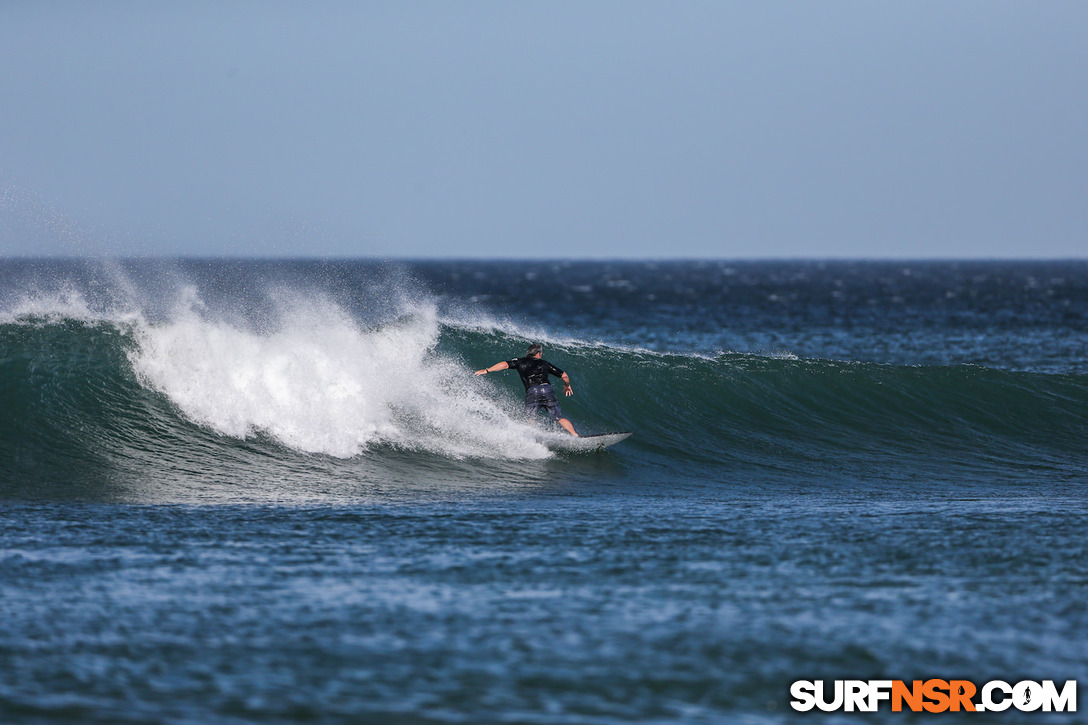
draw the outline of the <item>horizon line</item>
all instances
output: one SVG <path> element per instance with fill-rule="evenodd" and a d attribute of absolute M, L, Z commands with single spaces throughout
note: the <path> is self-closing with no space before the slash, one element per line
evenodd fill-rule
<path fill-rule="evenodd" d="M 942 257 L 798 255 L 760 256 L 632 256 L 628 257 L 598 256 L 565 257 L 561 256 L 533 257 L 491 256 L 439 256 L 370 254 L 348 255 L 333 254 L 325 255 L 173 254 L 103 254 L 86 255 L 52 254 L 0 255 L 0 261 L 85 261 L 96 260 L 141 261 L 169 260 L 176 261 L 346 262 L 353 261 L 416 263 L 449 262 L 453 263 L 482 262 L 569 263 L 573 262 L 600 263 L 680 263 L 684 262 L 771 263 L 811 262 L 816 263 L 897 263 L 1028 262 L 1043 263 L 1074 262 L 1079 263 L 1088 262 L 1088 256 L 954 256 Z"/>

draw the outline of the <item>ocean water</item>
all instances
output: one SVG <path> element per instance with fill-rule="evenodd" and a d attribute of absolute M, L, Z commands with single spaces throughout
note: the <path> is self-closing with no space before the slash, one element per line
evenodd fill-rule
<path fill-rule="evenodd" d="M 4 260 L 0 267 L 0 723 L 657 723 L 918 722 L 928 718 L 901 713 L 819 715 L 791 710 L 790 684 L 801 679 L 1088 680 L 1088 262 L 662 262 L 58 261 Z M 552 452 L 547 424 L 524 420 L 516 373 L 473 377 L 472 370 L 523 354 L 532 341 L 572 377 L 575 395 L 560 402 L 580 432 L 635 431 L 635 436 L 602 453 Z M 939 717 L 972 722 L 1084 722 L 1083 715 L 1013 712 Z"/>

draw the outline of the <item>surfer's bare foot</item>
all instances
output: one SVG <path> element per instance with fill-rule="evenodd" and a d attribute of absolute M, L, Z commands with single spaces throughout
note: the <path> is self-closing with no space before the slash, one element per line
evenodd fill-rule
<path fill-rule="evenodd" d="M 573 426 L 567 418 L 561 418 L 558 422 L 567 432 L 573 436 L 578 437 L 579 435 L 575 430 Z"/>

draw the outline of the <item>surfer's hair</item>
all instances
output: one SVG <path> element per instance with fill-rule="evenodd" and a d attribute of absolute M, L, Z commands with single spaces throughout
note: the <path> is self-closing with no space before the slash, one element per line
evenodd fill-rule
<path fill-rule="evenodd" d="M 542 345 L 538 343 L 534 343 L 528 347 L 527 354 L 528 358 L 538 354 L 542 354 Z"/>

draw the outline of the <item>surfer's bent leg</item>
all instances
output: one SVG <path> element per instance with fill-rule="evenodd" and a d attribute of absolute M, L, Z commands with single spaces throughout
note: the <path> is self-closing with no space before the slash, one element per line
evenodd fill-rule
<path fill-rule="evenodd" d="M 527 417 L 533 418 L 541 408 L 545 408 L 554 420 L 569 433 L 574 436 L 578 435 L 570 421 L 562 415 L 562 411 L 558 403 L 554 390 L 550 384 L 531 386 L 527 389 L 525 405 Z"/>
<path fill-rule="evenodd" d="M 573 436 L 578 437 L 579 435 L 575 430 L 571 422 L 566 418 L 559 418 L 558 422 L 567 432 Z"/>

